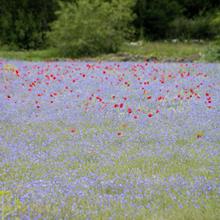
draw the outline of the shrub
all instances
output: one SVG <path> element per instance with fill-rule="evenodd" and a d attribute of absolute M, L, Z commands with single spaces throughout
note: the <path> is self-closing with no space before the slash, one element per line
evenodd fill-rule
<path fill-rule="evenodd" d="M 137 15 L 137 16 L 134 22 L 136 28 L 136 32 L 137 38 L 139 37 L 140 39 L 147 38 L 151 40 L 157 40 L 166 37 L 166 33 L 170 22 L 177 16 L 181 14 L 181 10 L 182 10 L 179 4 L 176 0 L 137 0 L 135 6 L 134 10 Z"/>
<path fill-rule="evenodd" d="M 49 29 L 48 23 L 54 20 L 54 12 L 57 4 L 56 3 L 57 0 L 40 0 L 36 1 L 30 0 L 0 0 L 0 39 L 3 45 L 8 45 L 8 49 L 32 49 L 43 48 L 45 45 L 46 37 L 46 33 Z"/>
<path fill-rule="evenodd" d="M 216 34 L 210 23 L 210 17 L 206 16 L 208 17 L 199 17 L 192 19 L 188 19 L 184 17 L 180 17 L 171 22 L 170 25 L 168 33 L 168 37 L 172 37 L 182 39 L 206 39 L 213 38 L 215 35 Z"/>
<path fill-rule="evenodd" d="M 211 23 L 210 22 L 213 32 L 215 32 L 216 36 L 217 43 L 220 45 L 220 11 L 217 12 L 212 16 Z"/>
<path fill-rule="evenodd" d="M 131 8 L 134 1 L 130 0 L 123 0 L 101 1 L 97 0 L 91 1 L 85 0 L 81 0 L 76 3 L 60 3 L 60 9 L 57 13 L 58 19 L 51 25 L 52 31 L 48 35 L 52 45 L 59 49 L 61 55 L 68 56 L 79 57 L 77 56 L 96 55 L 102 53 L 114 52 L 117 51 L 122 42 L 131 34 L 131 30 L 128 25 L 132 21 L 133 17 Z"/>

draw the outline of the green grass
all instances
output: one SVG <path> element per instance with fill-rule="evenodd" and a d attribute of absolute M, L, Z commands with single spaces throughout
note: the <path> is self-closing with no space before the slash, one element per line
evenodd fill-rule
<path fill-rule="evenodd" d="M 19 51 L 10 51 L 4 50 L 0 51 L 0 57 L 6 59 L 24 60 L 31 61 L 40 61 L 55 60 L 60 59 L 56 50 L 57 49 L 47 49 L 45 50 L 41 50 Z"/>
<path fill-rule="evenodd" d="M 211 47 L 213 50 L 213 44 L 209 42 L 199 43 L 188 43 L 180 42 L 176 43 L 168 42 L 139 42 L 134 45 L 129 43 L 124 43 L 119 52 L 115 54 L 108 54 L 100 55 L 96 57 L 82 57 L 76 59 L 85 60 L 100 61 L 104 60 L 115 61 L 140 61 L 148 59 L 155 59 L 159 61 L 216 61 L 216 58 L 212 59 L 209 52 Z M 36 61 L 59 60 L 63 60 L 64 58 L 59 56 L 57 49 L 45 49 L 47 50 L 14 51 L 0 50 L 0 57 L 6 59 L 26 60 L 31 61 Z"/>
<path fill-rule="evenodd" d="M 207 48 L 207 44 L 203 43 L 186 43 L 178 42 L 180 43 L 160 42 L 143 42 L 142 44 L 136 45 L 128 45 L 130 44 L 125 45 L 121 48 L 121 52 L 122 52 L 135 55 L 141 55 L 147 57 L 154 57 L 160 60 L 172 59 L 176 60 L 181 59 L 198 60 L 201 59 Z"/>

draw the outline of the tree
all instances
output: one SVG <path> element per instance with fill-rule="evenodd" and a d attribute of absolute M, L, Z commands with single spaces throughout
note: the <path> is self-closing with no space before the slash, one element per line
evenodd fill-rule
<path fill-rule="evenodd" d="M 91 1 L 85 0 L 81 0 L 76 3 L 60 3 L 60 9 L 57 13 L 58 18 L 52 25 L 52 32 L 49 33 L 50 42 L 56 47 L 57 47 L 62 55 L 67 56 L 95 55 L 100 53 L 113 52 L 117 51 L 122 42 L 128 37 L 131 32 L 129 25 L 133 18 L 133 16 L 131 8 L 134 1 L 130 0 L 117 0 L 107 1 L 95 0 Z"/>
<path fill-rule="evenodd" d="M 220 8 L 220 1 L 218 0 L 182 0 L 176 0 L 181 6 L 183 9 L 183 15 L 187 17 L 188 18 L 193 18 L 197 16 L 203 16 L 210 12 Z"/>
<path fill-rule="evenodd" d="M 43 46 L 45 41 L 46 33 L 49 29 L 49 22 L 55 19 L 54 11 L 57 6 L 57 0 L 40 0 L 36 1 L 30 0 L 0 0 L 0 39 L 3 44 L 15 45 L 20 48 L 29 49 L 35 49 Z"/>
<path fill-rule="evenodd" d="M 169 27 L 169 23 L 177 16 L 181 14 L 181 9 L 180 5 L 175 1 L 177 0 L 137 0 L 137 2 L 135 6 L 135 12 L 137 15 L 137 17 L 134 23 L 137 29 L 136 29 L 138 34 L 141 38 L 146 37 L 152 39 L 157 39 L 164 38 L 166 35 L 166 31 Z"/>

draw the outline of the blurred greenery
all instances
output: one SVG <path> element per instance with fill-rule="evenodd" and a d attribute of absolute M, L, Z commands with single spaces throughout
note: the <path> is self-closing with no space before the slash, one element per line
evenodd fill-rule
<path fill-rule="evenodd" d="M 169 38 L 188 39 L 204 39 L 202 38 L 209 39 L 213 39 L 217 34 L 217 30 L 212 26 L 211 22 L 212 18 L 209 16 L 206 17 L 202 16 L 196 18 L 190 19 L 183 17 L 179 17 L 174 20 L 170 23 L 169 29 L 170 29 L 168 33 L 167 34 Z"/>
<path fill-rule="evenodd" d="M 98 0 L 91 1 L 81 0 L 77 4 L 65 3 L 60 3 L 60 9 L 57 13 L 57 20 L 52 25 L 52 30 L 49 34 L 49 38 L 53 46 L 57 47 L 61 55 L 65 56 L 76 57 L 84 55 L 90 56 L 102 53 L 116 52 L 121 44 L 122 44 L 132 31 L 128 24 L 133 20 L 133 15 L 131 9 L 133 0 L 113 0 L 110 2 L 105 2 Z"/>
<path fill-rule="evenodd" d="M 220 1 L 212 0 L 104 0 L 40 0 L 36 1 L 32 0 L 0 0 L 0 51 L 18 51 L 19 57 L 48 58 L 91 56 L 96 56 L 102 54 L 121 52 L 121 46 L 126 45 L 126 42 L 147 41 L 181 40 L 182 41 L 200 40 L 209 41 L 216 41 L 206 53 L 203 57 L 208 57 L 208 60 L 218 60 L 219 55 L 220 11 Z M 9 52 L 1 52 L 2 56 L 4 55 L 9 56 Z M 165 52 L 162 51 L 158 56 L 163 57 Z M 144 48 L 135 48 L 139 51 L 144 50 Z M 24 50 L 31 50 L 28 52 L 21 52 Z M 50 47 L 54 48 L 52 53 Z M 128 50 L 133 52 L 134 48 Z M 183 52 L 183 56 L 185 52 L 183 48 Z"/>
<path fill-rule="evenodd" d="M 14 50 L 23 48 L 24 49 L 34 49 L 41 48 L 46 46 L 46 33 L 49 29 L 49 23 L 56 18 L 54 12 L 57 8 L 57 0 L 52 0 L 48 1 L 42 0 L 35 1 L 31 0 L 0 0 L 0 34 L 0 42 L 7 45 L 10 49 Z"/>

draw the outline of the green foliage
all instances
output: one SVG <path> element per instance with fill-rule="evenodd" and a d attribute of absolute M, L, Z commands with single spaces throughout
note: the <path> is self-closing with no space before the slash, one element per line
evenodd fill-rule
<path fill-rule="evenodd" d="M 220 8 L 220 2 L 215 0 L 193 0 L 195 1 L 187 0 L 137 0 L 134 11 L 138 15 L 134 23 L 135 24 L 137 35 L 136 33 L 137 38 L 145 38 L 153 40 L 158 39 L 163 39 L 168 36 L 172 38 L 203 38 L 201 39 L 212 38 L 216 34 L 209 23 L 210 21 L 210 15 L 214 13 L 215 10 Z"/>
<path fill-rule="evenodd" d="M 220 10 L 218 10 L 212 17 L 210 25 L 211 25 L 212 29 L 216 34 L 217 38 L 217 42 L 218 42 L 220 46 Z"/>
<path fill-rule="evenodd" d="M 182 12 L 183 12 L 184 17 L 189 18 L 194 18 L 198 16 L 203 16 L 208 14 L 220 7 L 220 2 L 217 0 L 180 0 L 175 0 L 179 3 L 183 10 Z"/>
<path fill-rule="evenodd" d="M 139 39 L 144 40 L 148 39 L 155 40 L 167 38 L 195 38 L 210 39 L 215 38 L 220 34 L 219 22 L 220 1 L 214 0 L 121 0 L 39 0 L 35 1 L 31 0 L 0 0 L 0 45 L 1 49 L 15 50 L 26 49 L 40 49 L 48 47 L 47 34 L 51 29 L 50 25 L 52 22 L 53 33 L 49 34 L 50 40 L 56 47 L 63 48 L 64 42 L 72 41 L 71 35 L 74 36 L 74 48 L 78 51 L 78 55 L 83 54 L 87 55 L 105 52 L 115 52 L 123 40 L 129 36 L 131 27 L 130 23 L 133 19 L 133 24 L 135 32 L 135 40 Z M 67 49 L 63 50 L 63 54 L 72 54 L 72 45 L 68 46 L 66 45 Z M 59 8 L 58 1 L 64 2 Z M 56 40 L 56 33 L 60 37 Z M 67 22 L 65 25 L 62 21 Z M 67 28 L 70 27 L 71 31 Z"/>
<path fill-rule="evenodd" d="M 172 38 L 187 39 L 210 39 L 214 37 L 216 33 L 215 32 L 215 31 L 210 24 L 210 17 L 199 17 L 192 19 L 188 19 L 184 17 L 180 17 L 171 22 L 169 26 L 168 37 Z"/>
<path fill-rule="evenodd" d="M 219 62 L 220 60 L 220 10 L 217 10 L 213 15 L 211 18 L 211 20 L 210 24 L 213 31 L 214 33 L 215 31 L 216 36 L 215 40 L 211 45 L 206 51 L 205 55 L 205 59 L 209 61 L 216 62 L 216 61 Z"/>
<path fill-rule="evenodd" d="M 212 43 L 212 45 L 207 48 L 205 55 L 205 60 L 209 61 L 210 62 L 219 62 L 220 60 L 220 41 L 215 42 L 217 43 Z"/>
<path fill-rule="evenodd" d="M 113 52 L 117 51 L 124 39 L 128 37 L 131 32 L 129 25 L 133 18 L 131 7 L 133 1 L 129 0 L 113 0 L 110 2 L 97 0 L 93 1 L 81 0 L 76 3 L 60 3 L 60 9 L 57 13 L 58 18 L 52 25 L 52 31 L 49 35 L 50 41 L 55 47 L 59 49 L 61 55 L 78 57 L 84 55 L 88 56 L 103 53 Z"/>
<path fill-rule="evenodd" d="M 137 35 L 141 37 L 141 38 L 145 37 L 152 39 L 160 39 L 165 37 L 167 28 L 168 28 L 169 24 L 175 17 L 181 13 L 181 8 L 177 1 L 173 0 L 160 1 L 158 0 L 138 0 L 135 7 L 135 12 L 137 15 L 137 17 L 135 21 L 135 25 L 137 29 Z"/>
<path fill-rule="evenodd" d="M 54 13 L 55 8 L 57 7 L 56 0 L 49 1 L 41 0 L 36 1 L 28 0 L 0 0 L 0 30 L 0 34 L 1 44 L 5 44 L 9 45 L 9 49 L 14 49 L 18 48 L 27 49 L 35 49 L 44 46 L 46 34 L 45 34 L 49 29 L 48 23 L 55 18 Z"/>

